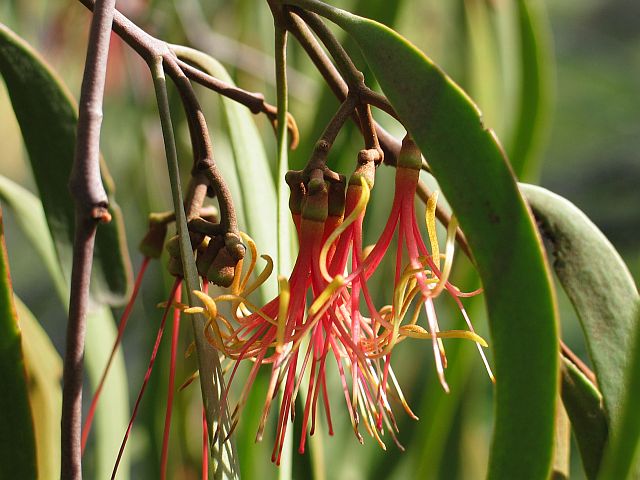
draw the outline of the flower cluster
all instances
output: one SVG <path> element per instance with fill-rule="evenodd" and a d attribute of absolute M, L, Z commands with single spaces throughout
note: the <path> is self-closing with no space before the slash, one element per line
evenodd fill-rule
<path fill-rule="evenodd" d="M 261 440 L 270 409 L 278 392 L 282 391 L 272 461 L 279 464 L 289 417 L 293 418 L 296 397 L 302 389 L 304 405 L 299 452 L 304 452 L 307 434 L 314 434 L 320 404 L 324 410 L 330 434 L 333 430 L 327 383 L 327 361 L 335 362 L 354 433 L 361 442 L 360 425 L 384 448 L 381 435 L 385 427 L 396 442 L 397 427 L 390 399 L 398 399 L 410 417 L 416 418 L 405 400 L 391 365 L 392 349 L 407 337 L 431 340 L 437 372 L 444 390 L 449 390 L 445 379 L 446 357 L 442 338 L 466 338 L 476 343 L 490 376 L 491 372 L 482 350 L 487 343 L 475 333 L 460 299 L 479 292 L 463 293 L 449 282 L 457 225 L 454 218 L 449 224 L 444 255 L 440 253 L 435 224 L 436 194 L 428 202 L 426 215 L 429 249 L 422 238 L 417 220 L 414 201 L 422 160 L 420 151 L 408 136 L 403 143 L 396 170 L 394 198 L 388 222 L 373 248 L 363 248 L 363 224 L 375 172 L 377 150 L 360 151 L 357 168 L 347 183 L 343 177 L 327 177 L 322 169 L 291 173 L 287 179 L 291 189 L 290 206 L 299 242 L 299 252 L 290 278 L 279 277 L 279 295 L 260 308 L 247 298 L 271 274 L 272 262 L 266 255 L 267 266 L 254 282 L 249 282 L 256 265 L 257 248 L 248 236 L 242 236 L 251 253 L 251 262 L 244 272 L 241 263 L 236 266 L 230 293 L 213 297 L 197 292 L 205 307 L 186 309 L 190 312 L 204 311 L 209 319 L 206 331 L 209 342 L 233 362 L 224 400 L 242 362 L 252 365 L 232 415 L 232 421 L 235 426 L 260 368 L 264 365 L 270 366 L 271 376 L 257 436 Z M 375 304 L 367 283 L 389 251 L 394 236 L 397 240 L 393 294 L 391 303 L 380 307 Z M 456 301 L 469 330 L 440 330 L 433 300 L 445 292 Z M 229 302 L 231 315 L 222 313 L 221 302 Z M 420 313 L 425 309 L 426 327 L 419 325 Z"/>

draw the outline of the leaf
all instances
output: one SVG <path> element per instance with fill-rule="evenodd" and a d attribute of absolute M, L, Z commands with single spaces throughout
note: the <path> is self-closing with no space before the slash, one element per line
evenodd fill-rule
<path fill-rule="evenodd" d="M 105 384 L 100 405 L 96 412 L 94 432 L 95 444 L 95 467 L 92 472 L 96 478 L 106 478 L 110 476 L 120 439 L 127 426 L 129 415 L 129 407 L 127 391 L 127 379 L 122 352 L 118 351 L 114 359 L 109 376 Z M 0 175 L 0 198 L 13 211 L 15 219 L 29 241 L 34 252 L 38 255 L 52 278 L 60 302 L 66 309 L 69 297 L 69 286 L 62 273 L 47 224 L 41 202 L 30 192 Z M 85 353 L 85 363 L 90 381 L 95 389 L 100 378 L 116 336 L 115 322 L 109 308 L 104 305 L 93 303 L 87 315 L 87 331 Z M 128 478 L 128 456 L 124 456 L 119 471 L 119 478 Z M 57 424 L 60 418 L 56 417 Z"/>
<path fill-rule="evenodd" d="M 626 373 L 626 394 L 623 404 L 619 429 L 613 432 L 605 458 L 601 479 L 632 478 L 637 478 L 640 467 L 638 463 L 638 445 L 640 438 L 640 417 L 638 413 L 638 406 L 640 402 L 640 309 L 639 307 L 637 318 L 635 337 L 629 368 Z"/>
<path fill-rule="evenodd" d="M 276 199 L 275 187 L 262 141 L 251 114 L 247 108 L 230 99 L 222 98 L 223 111 L 228 128 L 228 134 L 234 159 L 218 158 L 217 162 L 226 177 L 236 177 L 239 188 L 239 198 L 235 197 L 234 202 L 244 213 L 246 225 L 240 225 L 240 229 L 245 229 L 254 240 L 260 253 L 265 253 L 272 257 L 277 266 L 277 256 L 276 217 L 275 213 Z M 171 46 L 177 53 L 186 60 L 193 63 L 207 73 L 228 83 L 233 84 L 232 79 L 222 65 L 210 56 L 194 49 L 178 46 Z M 269 300 L 278 294 L 274 280 L 264 284 L 261 288 L 264 301 Z"/>
<path fill-rule="evenodd" d="M 42 204 L 38 198 L 26 189 L 5 177 L 0 175 L 0 198 L 13 212 L 16 221 L 38 255 L 51 276 L 57 292 L 64 304 L 68 295 L 67 281 L 64 277 L 58 260 L 56 256 L 55 249 L 49 233 L 45 215 Z"/>
<path fill-rule="evenodd" d="M 62 361 L 59 355 L 48 336 L 28 308 L 21 302 L 19 298 L 15 297 L 16 308 L 18 313 L 19 324 L 22 332 L 22 344 L 25 362 L 29 380 L 29 400 L 35 421 L 34 425 L 38 470 L 38 477 L 42 479 L 50 479 L 57 478 L 60 474 L 60 413 L 62 405 L 62 391 L 61 387 L 62 373 Z"/>
<path fill-rule="evenodd" d="M 624 374 L 629 370 L 631 348 L 635 324 L 635 309 L 640 298 L 632 276 L 616 250 L 598 228 L 571 202 L 541 187 L 523 184 L 521 188 L 537 218 L 544 236 L 549 239 L 552 245 L 555 271 L 578 315 L 585 335 L 589 352 L 604 400 L 605 409 L 613 431 L 619 426 L 621 404 L 624 396 Z"/>
<path fill-rule="evenodd" d="M 20 126 L 30 160 L 34 176 L 45 210 L 47 222 L 53 237 L 57 255 L 64 270 L 65 278 L 70 278 L 73 237 L 75 221 L 74 204 L 67 186 L 74 156 L 77 116 L 77 108 L 66 89 L 54 73 L 30 46 L 4 25 L 0 25 L 0 73 L 5 81 L 17 120 Z M 129 294 L 131 282 L 131 267 L 124 235 L 124 229 L 121 211 L 113 199 L 114 187 L 103 161 L 101 169 L 110 204 L 111 223 L 99 226 L 96 238 L 92 280 L 92 292 L 99 300 L 114 304 L 122 302 Z"/>
<path fill-rule="evenodd" d="M 588 479 L 595 479 L 600 465 L 608 434 L 608 428 L 602 401 L 602 395 L 590 381 L 575 365 L 564 357 L 561 368 L 561 392 L 563 404 L 570 419 L 572 428 L 579 448 L 583 466 Z"/>
<path fill-rule="evenodd" d="M 36 448 L 32 414 L 28 394 L 29 388 L 21 344 L 21 333 L 18 325 L 16 312 L 13 302 L 13 294 L 5 245 L 1 209 L 0 212 L 0 378 L 0 384 L 3 390 L 0 396 L 0 420 L 2 427 L 0 431 L 0 478 L 36 479 L 37 472 Z"/>
<path fill-rule="evenodd" d="M 623 402 L 625 397 L 625 374 L 631 371 L 634 333 L 636 324 L 636 309 L 640 299 L 634 280 L 619 254 L 600 230 L 571 202 L 541 187 L 522 184 L 521 189 L 525 194 L 538 220 L 544 236 L 551 242 L 554 259 L 554 268 L 560 281 L 579 317 L 604 403 L 611 434 L 614 438 L 622 425 L 621 419 Z"/>
<path fill-rule="evenodd" d="M 553 97 L 552 79 L 554 65 L 550 31 L 543 2 L 536 0 L 519 0 L 516 2 L 519 39 L 519 86 L 517 110 L 513 128 L 506 149 L 513 168 L 518 177 L 526 177 L 537 176 L 539 167 L 539 153 L 550 129 Z"/>
<path fill-rule="evenodd" d="M 542 478 L 549 475 L 552 453 L 558 369 L 557 356 L 558 347 L 555 300 L 549 272 L 535 227 L 497 140 L 482 124 L 479 111 L 463 91 L 422 53 L 395 32 L 380 24 L 313 1 L 300 1 L 296 3 L 327 17 L 350 33 L 359 44 L 372 71 L 406 127 L 425 155 L 464 231 L 475 257 L 484 288 L 492 335 L 496 374 L 496 421 L 489 468 L 489 478 Z"/>

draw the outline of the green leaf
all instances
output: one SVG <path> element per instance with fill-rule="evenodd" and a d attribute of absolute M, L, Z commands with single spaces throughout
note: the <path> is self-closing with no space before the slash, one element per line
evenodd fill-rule
<path fill-rule="evenodd" d="M 563 404 L 570 419 L 572 428 L 579 448 L 583 466 L 588 479 L 595 479 L 600 465 L 608 434 L 608 428 L 601 394 L 586 376 L 571 362 L 563 357 L 561 372 L 561 392 Z"/>
<path fill-rule="evenodd" d="M 67 281 L 64 277 L 58 260 L 56 256 L 55 249 L 49 233 L 45 214 L 40 200 L 29 191 L 5 177 L 0 175 L 0 198 L 13 213 L 16 221 L 38 255 L 52 278 L 55 288 L 63 303 L 66 304 L 68 293 Z"/>
<path fill-rule="evenodd" d="M 626 393 L 621 414 L 620 426 L 617 431 L 612 432 L 612 437 L 605 458 L 601 478 L 606 479 L 630 478 L 633 473 L 633 478 L 637 478 L 640 467 L 638 463 L 638 445 L 640 438 L 640 417 L 638 413 L 638 406 L 640 402 L 640 308 L 638 310 L 635 339 L 631 355 L 632 359 L 626 374 Z"/>
<path fill-rule="evenodd" d="M 217 158 L 218 164 L 226 177 L 237 177 L 240 198 L 234 197 L 234 202 L 244 213 L 245 225 L 240 225 L 254 240 L 260 253 L 269 254 L 278 265 L 276 245 L 277 245 L 275 208 L 276 204 L 276 195 L 275 186 L 263 144 L 251 113 L 246 107 L 223 96 L 222 101 L 223 111 L 228 128 L 228 134 L 234 158 Z M 181 57 L 197 66 L 207 73 L 233 85 L 233 81 L 222 65 L 212 57 L 199 51 L 181 46 L 172 46 L 173 50 Z M 277 295 L 276 283 L 272 281 L 264 284 L 261 288 L 263 300 L 268 300 Z"/>
<path fill-rule="evenodd" d="M 519 87 L 516 117 L 506 148 L 512 166 L 517 176 L 527 178 L 537 176 L 539 168 L 539 155 L 550 128 L 553 97 L 552 79 L 554 62 L 549 28 L 543 1 L 537 0 L 518 0 L 516 4 L 519 30 Z"/>
<path fill-rule="evenodd" d="M 29 380 L 29 398 L 33 414 L 37 456 L 38 474 L 39 479 L 50 479 L 57 478 L 60 474 L 60 414 L 62 403 L 62 391 L 61 387 L 62 373 L 62 361 L 59 355 L 48 336 L 30 311 L 18 298 L 14 296 L 22 337 L 22 344 L 27 372 Z"/>
<path fill-rule="evenodd" d="M 106 478 L 110 476 L 119 443 L 128 423 L 129 413 L 129 406 L 127 390 L 127 379 L 122 352 L 118 351 L 114 359 L 110 373 L 103 390 L 100 405 L 96 412 L 93 435 L 95 447 L 95 467 L 93 471 L 95 478 Z M 30 242 L 34 252 L 38 255 L 52 278 L 56 292 L 62 305 L 67 308 L 69 296 L 69 287 L 57 258 L 41 202 L 30 192 L 0 175 L 0 199 L 13 211 L 16 221 Z M 88 375 L 93 387 L 96 388 L 117 333 L 114 320 L 109 307 L 94 302 L 87 316 L 87 332 L 85 352 L 85 361 Z M 124 456 L 119 471 L 119 477 L 128 478 L 128 456 Z M 59 425 L 59 412 L 56 421 Z"/>
<path fill-rule="evenodd" d="M 4 25 L 0 25 L 0 73 L 4 78 L 29 156 L 34 176 L 45 210 L 47 222 L 54 240 L 57 255 L 63 267 L 66 278 L 70 278 L 74 224 L 75 226 L 74 205 L 67 186 L 74 156 L 77 116 L 77 108 L 66 89 L 54 73 L 30 46 Z M 111 223 L 100 226 L 96 238 L 92 280 L 92 292 L 99 300 L 114 304 L 122 302 L 129 294 L 131 282 L 131 267 L 124 235 L 124 229 L 121 212 L 113 197 L 113 184 L 103 161 L 101 169 L 110 204 Z"/>
<path fill-rule="evenodd" d="M 624 396 L 624 376 L 629 368 L 633 335 L 636 322 L 635 309 L 640 298 L 633 279 L 624 262 L 615 249 L 598 228 L 571 202 L 541 187 L 522 184 L 521 188 L 539 222 L 544 236 L 549 239 L 553 247 L 554 269 L 577 313 L 583 329 L 612 430 L 619 426 L 620 410 Z"/>
<path fill-rule="evenodd" d="M 625 396 L 625 374 L 631 371 L 634 333 L 637 322 L 636 309 L 640 299 L 634 280 L 621 257 L 601 231 L 571 202 L 543 188 L 524 184 L 520 186 L 539 221 L 542 233 L 551 242 L 554 259 L 554 268 L 560 281 L 579 317 L 602 395 L 611 433 L 614 438 L 621 427 L 622 406 Z"/>
<path fill-rule="evenodd" d="M 3 390 L 0 396 L 0 420 L 2 427 L 0 431 L 0 478 L 36 479 L 37 475 L 36 447 L 32 416 L 28 394 L 28 381 L 21 344 L 21 333 L 18 325 L 16 312 L 13 302 L 13 295 L 5 246 L 1 209 L 0 212 L 0 373 L 0 384 Z"/>
<path fill-rule="evenodd" d="M 465 93 L 420 51 L 396 33 L 383 25 L 313 1 L 295 2 L 327 17 L 349 32 L 359 44 L 372 71 L 406 127 L 422 150 L 454 211 L 473 251 L 484 289 L 492 336 L 496 375 L 496 418 L 489 470 L 489 478 L 520 479 L 547 477 L 551 467 L 558 371 L 557 354 L 558 347 L 555 300 L 549 272 L 537 232 L 502 151 L 493 134 L 484 128 L 478 110 Z"/>

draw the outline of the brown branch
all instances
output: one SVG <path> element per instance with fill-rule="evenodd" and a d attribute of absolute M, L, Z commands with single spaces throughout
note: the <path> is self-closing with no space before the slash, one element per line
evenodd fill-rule
<path fill-rule="evenodd" d="M 63 397 L 61 427 L 61 478 L 65 480 L 82 479 L 81 448 L 83 361 L 90 280 L 96 231 L 98 222 L 107 222 L 111 219 L 108 211 L 108 200 L 100 175 L 100 135 L 102 120 L 102 107 L 111 29 L 116 0 L 97 0 L 92 19 L 80 98 L 75 155 L 69 183 L 70 191 L 75 203 L 75 232 L 66 346 L 63 371 Z"/>
<path fill-rule="evenodd" d="M 287 28 L 294 35 L 330 88 L 338 100 L 342 102 L 346 99 L 348 92 L 348 88 L 347 84 L 302 19 L 293 13 L 289 12 L 287 20 Z M 375 130 L 381 147 L 384 153 L 384 163 L 393 166 L 395 165 L 400 151 L 401 145 L 400 141 L 375 122 Z M 353 116 L 357 126 L 361 126 L 357 116 Z M 374 106 L 378 105 L 372 102 Z"/>

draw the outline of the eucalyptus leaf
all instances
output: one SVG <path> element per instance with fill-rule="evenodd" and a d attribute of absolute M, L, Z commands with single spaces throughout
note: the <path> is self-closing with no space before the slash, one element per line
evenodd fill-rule
<path fill-rule="evenodd" d="M 603 396 L 605 409 L 612 431 L 619 427 L 622 402 L 624 397 L 624 377 L 631 364 L 632 341 L 636 323 L 635 310 L 640 298 L 633 278 L 621 257 L 601 231 L 571 202 L 541 187 L 521 183 L 521 188 L 539 222 L 542 233 L 551 243 L 555 271 L 578 315 L 584 332 L 589 352 L 596 374 L 599 388 Z"/>
<path fill-rule="evenodd" d="M 615 437 L 625 425 L 622 421 L 622 408 L 625 397 L 625 375 L 631 371 L 634 333 L 638 323 L 636 313 L 640 298 L 633 278 L 619 254 L 600 230 L 571 202 L 541 187 L 522 184 L 521 188 L 539 222 L 541 230 L 552 246 L 555 271 L 579 317 L 602 396 L 611 436 Z"/>
<path fill-rule="evenodd" d="M 36 441 L 28 392 L 29 386 L 21 342 L 21 333 L 14 304 L 5 245 L 1 209 L 0 212 L 0 381 L 3 391 L 0 397 L 0 472 L 0 478 L 37 479 Z"/>
<path fill-rule="evenodd" d="M 563 403 L 570 420 L 580 453 L 585 473 L 589 479 L 595 479 L 597 475 L 608 436 L 608 428 L 601 394 L 586 376 L 570 361 L 563 356 L 561 370 L 561 394 Z"/>
<path fill-rule="evenodd" d="M 557 353 L 558 343 L 555 300 L 549 271 L 537 232 L 501 148 L 492 132 L 484 128 L 478 109 L 460 88 L 421 52 L 394 31 L 376 22 L 356 16 L 315 1 L 299 1 L 295 4 L 315 11 L 336 23 L 354 37 L 382 88 L 404 124 L 427 158 L 432 170 L 467 236 L 483 284 L 493 342 L 496 376 L 496 420 L 488 474 L 490 478 L 511 479 L 546 478 L 551 468 L 558 371 Z"/>
<path fill-rule="evenodd" d="M 44 207 L 48 224 L 54 240 L 56 251 L 66 278 L 70 278 L 74 226 L 75 222 L 74 204 L 67 186 L 74 157 L 77 117 L 77 108 L 69 93 L 56 75 L 30 46 L 4 25 L 0 24 L 0 72 L 6 84 L 16 117 L 20 126 L 31 164 L 33 173 Z M 95 259 L 92 270 L 92 292 L 97 299 L 114 304 L 123 302 L 129 293 L 131 284 L 131 267 L 125 239 L 121 212 L 113 197 L 114 187 L 103 161 L 101 169 L 110 204 L 111 222 L 98 228 L 95 246 Z"/>
<path fill-rule="evenodd" d="M 550 30 L 543 1 L 538 0 L 519 0 L 515 2 L 517 10 L 519 57 L 519 81 L 517 110 L 513 129 L 510 133 L 506 148 L 513 169 L 520 178 L 536 177 L 538 173 L 541 148 L 550 130 L 553 95 L 552 79 L 554 62 Z"/>
<path fill-rule="evenodd" d="M 640 415 L 638 415 L 638 406 L 640 402 L 640 308 L 638 308 L 637 322 L 632 357 L 626 377 L 626 393 L 621 414 L 621 420 L 619 429 L 613 433 L 605 457 L 601 479 L 631 478 L 638 478 L 640 469 L 638 454 L 638 446 L 640 439 Z"/>
<path fill-rule="evenodd" d="M 62 373 L 62 361 L 59 355 L 47 334 L 26 306 L 18 298 L 14 297 L 20 328 L 22 332 L 22 345 L 27 373 L 29 380 L 29 398 L 34 420 L 33 426 L 35 434 L 38 471 L 38 479 L 53 479 L 58 477 L 60 473 L 60 413 L 62 405 L 62 391 L 61 387 Z"/>
<path fill-rule="evenodd" d="M 126 372 L 122 352 L 117 352 L 102 393 L 100 407 L 96 410 L 95 425 L 93 435 L 95 460 L 93 472 L 97 478 L 104 478 L 110 475 L 120 439 L 127 426 L 129 415 Z M 43 263 L 52 280 L 61 304 L 67 309 L 69 294 L 69 287 L 58 261 L 41 202 L 30 192 L 4 177 L 0 176 L 0 199 L 11 209 L 18 224 L 29 241 L 33 250 Z M 109 307 L 93 302 L 87 316 L 87 332 L 85 352 L 85 362 L 89 378 L 94 388 L 96 388 L 117 334 L 114 320 Z M 128 457 L 124 456 L 119 471 L 119 478 L 128 478 Z M 56 421 L 59 425 L 59 412 Z"/>

